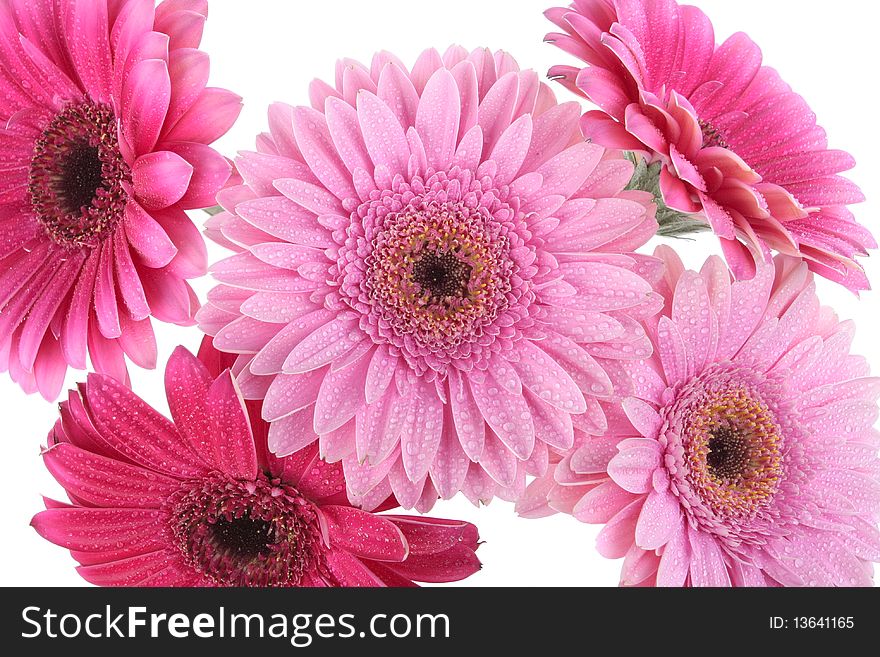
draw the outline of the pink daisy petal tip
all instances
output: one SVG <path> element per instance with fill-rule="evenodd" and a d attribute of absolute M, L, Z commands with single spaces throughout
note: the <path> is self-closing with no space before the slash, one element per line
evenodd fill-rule
<path fill-rule="evenodd" d="M 414 586 L 416 582 L 454 582 L 479 572 L 477 528 L 467 522 L 372 513 L 354 506 L 346 499 L 343 466 L 322 462 L 315 442 L 283 459 L 270 456 L 266 443 L 268 432 L 259 404 L 244 402 L 228 373 L 232 360 L 216 351 L 206 338 L 198 359 L 180 348 L 168 362 L 166 385 L 173 421 L 168 420 L 108 376 L 94 375 L 60 407 L 62 416 L 43 455 L 47 468 L 66 490 L 72 503 L 46 502 L 46 510 L 33 517 L 32 526 L 42 537 L 72 552 L 83 578 L 98 586 L 227 587 L 349 587 Z M 374 504 L 386 511 L 398 506 L 388 492 Z"/>
<path fill-rule="evenodd" d="M 0 7 L 0 68 L 7 72 L 1 84 L 0 117 L 4 172 L 0 201 L 0 367 L 29 392 L 39 392 L 50 401 L 58 396 L 68 368 L 85 369 L 88 361 L 100 372 L 127 382 L 127 360 L 146 368 L 156 367 L 156 346 L 151 319 L 190 326 L 199 303 L 186 281 L 205 274 L 207 257 L 203 239 L 185 211 L 209 206 L 231 175 L 230 163 L 208 146 L 229 129 L 240 111 L 240 98 L 224 90 L 207 87 L 208 55 L 198 50 L 205 10 L 201 3 L 162 2 L 156 7 L 138 0 L 33 3 L 26 0 L 11 0 Z"/>

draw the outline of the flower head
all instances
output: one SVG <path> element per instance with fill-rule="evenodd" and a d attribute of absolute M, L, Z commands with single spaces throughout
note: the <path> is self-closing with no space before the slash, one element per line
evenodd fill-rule
<path fill-rule="evenodd" d="M 61 405 L 61 415 L 43 455 L 47 467 L 67 491 L 72 504 L 47 501 L 47 510 L 34 517 L 33 525 L 44 538 L 71 550 L 83 578 L 99 586 L 412 586 L 414 581 L 445 582 L 462 579 L 479 570 L 477 528 L 465 522 L 373 514 L 352 507 L 346 499 L 342 467 L 320 461 L 315 444 L 283 459 L 276 459 L 266 450 L 267 425 L 259 418 L 259 404 L 245 405 L 228 370 L 219 371 L 227 362 L 206 341 L 198 360 L 181 348 L 172 355 L 166 373 L 166 390 L 174 422 L 165 419 L 117 381 L 95 374 Z M 397 506 L 392 498 L 383 505 L 386 509 Z"/>
<path fill-rule="evenodd" d="M 752 276 L 755 262 L 769 249 L 805 259 L 813 271 L 856 291 L 869 288 L 864 272 L 855 258 L 878 246 L 870 233 L 856 222 L 847 206 L 865 200 L 859 188 L 839 175 L 856 164 L 848 153 L 829 149 L 826 135 L 803 98 L 792 91 L 775 70 L 762 65 L 762 52 L 746 35 L 739 32 L 717 47 L 712 25 L 703 12 L 692 6 L 680 6 L 673 0 L 576 0 L 569 9 L 552 9 L 547 14 L 565 33 L 548 35 L 548 40 L 589 64 L 584 70 L 569 66 L 555 67 L 550 74 L 602 109 L 586 113 L 582 120 L 583 133 L 593 141 L 611 147 L 643 152 L 660 162 L 659 183 L 666 206 L 683 213 L 703 213 L 718 236 L 737 275 Z"/>
<path fill-rule="evenodd" d="M 560 509 L 584 522 L 605 524 L 598 541 L 601 554 L 610 558 L 625 558 L 622 582 L 627 585 L 696 586 L 871 586 L 874 562 L 880 561 L 880 463 L 876 430 L 880 381 L 870 377 L 866 361 L 849 353 L 854 328 L 820 305 L 805 263 L 783 256 L 759 268 L 755 280 L 732 283 L 722 260 L 712 257 L 700 273 L 687 271 L 671 250 L 661 251 L 670 272 L 660 288 L 667 301 L 666 311 L 648 330 L 656 346 L 656 357 L 628 366 L 629 388 L 621 381 L 622 408 L 606 438 L 581 440 L 579 447 L 557 465 L 555 473 L 535 483 L 520 505 L 521 514 L 535 517 Z"/>
<path fill-rule="evenodd" d="M 322 455 L 345 464 L 351 495 L 363 501 L 384 499 L 392 490 L 403 506 L 425 508 L 462 490 L 476 503 L 501 495 L 514 498 L 524 488 L 526 471 L 543 473 L 550 448 L 570 449 L 575 425 L 601 434 L 606 422 L 597 400 L 612 395 L 603 363 L 646 355 L 651 348 L 638 322 L 660 309 L 646 279 L 659 272 L 656 260 L 631 254 L 657 231 L 650 194 L 624 191 L 634 168 L 622 155 L 585 142 L 578 136 L 578 104 L 559 104 L 533 71 L 521 71 L 509 54 L 451 48 L 444 56 L 427 50 L 411 71 L 389 53 L 378 54 L 369 68 L 347 59 L 338 66 L 336 88 L 317 81 L 312 87 L 312 108 L 275 105 L 270 112 L 270 133 L 259 138 L 259 152 L 242 154 L 236 164 L 246 184 L 224 190 L 219 199 L 227 211 L 211 222 L 213 237 L 240 253 L 212 268 L 220 283 L 198 318 L 219 349 L 240 355 L 235 369 L 246 397 L 265 400 L 264 418 L 272 423 L 270 447 L 283 456 L 319 436 Z"/>
<path fill-rule="evenodd" d="M 206 0 L 166 0 L 157 6 L 147 0 L 44 0 L 10 0 L 0 5 L 0 145 L 4 180 L 0 196 L 0 371 L 6 371 L 28 392 L 39 392 L 49 400 L 58 397 L 68 366 L 85 369 L 88 356 L 96 370 L 127 381 L 126 356 L 142 367 L 155 368 L 156 348 L 150 318 L 187 326 L 199 305 L 186 280 L 203 275 L 207 269 L 205 243 L 184 211 L 213 205 L 216 194 L 230 176 L 231 164 L 207 145 L 225 133 L 239 114 L 240 99 L 228 91 L 206 87 L 209 64 L 207 54 L 197 50 L 207 12 Z"/>

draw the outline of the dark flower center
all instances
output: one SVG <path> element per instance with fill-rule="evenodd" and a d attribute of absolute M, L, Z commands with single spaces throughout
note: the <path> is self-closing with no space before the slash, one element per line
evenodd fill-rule
<path fill-rule="evenodd" d="M 168 500 L 170 530 L 185 562 L 202 575 L 221 586 L 289 587 L 307 584 L 310 578 L 329 579 L 324 563 L 324 546 L 316 508 L 293 488 L 261 475 L 256 482 L 238 482 L 219 473 L 203 479 L 184 482 L 179 491 Z"/>
<path fill-rule="evenodd" d="M 103 170 L 103 165 L 100 159 L 100 149 L 85 142 L 78 144 L 72 144 L 66 161 L 62 165 L 62 174 L 58 180 L 59 196 L 67 205 L 67 210 L 72 213 L 90 205 L 97 194 L 99 189 L 104 187 Z"/>
<path fill-rule="evenodd" d="M 427 252 L 422 255 L 413 266 L 413 279 L 422 289 L 430 294 L 434 302 L 441 303 L 448 298 L 466 298 L 468 294 L 468 286 L 473 268 L 450 253 Z"/>
<path fill-rule="evenodd" d="M 746 470 L 750 462 L 749 440 L 737 431 L 724 427 L 712 431 L 708 445 L 707 464 L 711 473 L 719 479 L 733 479 L 741 476 Z"/>
<path fill-rule="evenodd" d="M 730 148 L 722 133 L 706 120 L 700 119 L 699 124 L 703 135 L 704 147 L 713 147 Z"/>
<path fill-rule="evenodd" d="M 228 553 L 242 559 L 253 559 L 267 555 L 272 552 L 270 547 L 275 541 L 273 537 L 275 526 L 273 522 L 245 516 L 228 520 L 222 516 L 211 525 L 212 538 L 216 545 Z"/>
<path fill-rule="evenodd" d="M 87 100 L 81 104 L 68 106 L 49 123 L 36 143 L 29 173 L 29 187 L 32 209 L 50 237 L 58 244 L 72 248 L 98 246 L 112 231 L 123 216 L 129 198 L 124 186 L 131 183 L 131 172 L 120 151 L 116 117 L 110 107 Z"/>

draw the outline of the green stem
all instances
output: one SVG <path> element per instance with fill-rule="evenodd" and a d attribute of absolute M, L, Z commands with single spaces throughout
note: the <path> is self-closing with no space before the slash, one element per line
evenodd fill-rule
<path fill-rule="evenodd" d="M 636 166 L 632 179 L 626 189 L 643 191 L 652 194 L 657 210 L 656 216 L 659 226 L 658 235 L 681 239 L 688 239 L 694 235 L 711 230 L 709 226 L 702 217 L 685 213 L 669 208 L 665 203 L 659 181 L 663 163 L 657 162 L 649 165 L 645 159 L 634 153 L 628 152 L 624 155 Z"/>

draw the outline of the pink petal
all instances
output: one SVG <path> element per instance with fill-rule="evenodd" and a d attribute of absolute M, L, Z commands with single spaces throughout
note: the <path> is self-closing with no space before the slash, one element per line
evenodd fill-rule
<path fill-rule="evenodd" d="M 77 571 L 86 581 L 97 586 L 136 586 L 151 576 L 159 574 L 168 568 L 169 556 L 165 550 L 160 550 L 142 555 L 100 564 L 78 566 Z"/>
<path fill-rule="evenodd" d="M 350 316 L 342 316 L 320 327 L 301 341 L 292 351 L 284 362 L 282 371 L 286 374 L 297 374 L 316 370 L 335 361 L 353 350 L 367 338 L 359 328 L 356 320 Z"/>
<path fill-rule="evenodd" d="M 616 483 L 624 489 L 635 494 L 645 494 L 651 490 L 654 474 L 661 464 L 661 454 L 658 446 L 652 441 L 640 439 L 630 439 L 619 445 L 620 453 L 610 460 L 608 467 L 608 473 Z"/>
<path fill-rule="evenodd" d="M 640 400 L 633 398 L 628 398 L 623 401 L 622 407 L 627 417 L 639 433 L 643 436 L 650 438 L 656 437 L 661 428 L 663 421 L 661 417 L 653 407 Z"/>
<path fill-rule="evenodd" d="M 636 530 L 636 544 L 643 549 L 648 550 L 659 549 L 669 541 L 678 526 L 681 515 L 681 508 L 677 498 L 670 491 L 658 492 L 654 489 L 648 496 L 640 513 Z"/>
<path fill-rule="evenodd" d="M 232 127 L 242 110 L 242 101 L 241 97 L 224 89 L 205 88 L 192 106 L 176 123 L 172 128 L 162 135 L 163 141 L 172 142 L 192 142 L 206 144 L 212 143 L 224 135 Z"/>
<path fill-rule="evenodd" d="M 156 212 L 154 216 L 160 224 L 177 249 L 177 253 L 167 267 L 168 273 L 183 279 L 199 278 L 205 275 L 208 269 L 208 258 L 206 246 L 203 238 L 198 228 L 184 211 L 178 206 L 173 206 Z"/>
<path fill-rule="evenodd" d="M 410 398 L 406 417 L 400 437 L 402 460 L 407 475 L 413 483 L 422 480 L 428 472 L 437 455 L 443 430 L 444 405 L 431 388 L 423 384 L 420 389 Z"/>
<path fill-rule="evenodd" d="M 484 449 L 486 426 L 483 416 L 476 402 L 466 379 L 459 374 L 455 374 L 450 380 L 450 404 L 454 422 L 463 449 L 472 461 L 478 460 Z"/>
<path fill-rule="evenodd" d="M 343 213 L 342 207 L 338 198 L 323 187 L 297 179 L 275 180 L 274 187 L 289 199 L 305 209 L 318 215 L 339 215 Z"/>
<path fill-rule="evenodd" d="M 313 445 L 317 447 L 318 437 L 314 432 L 314 405 L 271 423 L 268 439 L 269 450 L 279 458 L 284 458 L 296 454 L 302 450 Z"/>
<path fill-rule="evenodd" d="M 315 412 L 315 431 L 319 434 L 326 434 L 340 428 L 353 418 L 364 404 L 364 384 L 370 359 L 362 358 L 359 362 L 337 372 L 330 372 L 324 379 L 318 397 Z"/>
<path fill-rule="evenodd" d="M 57 399 L 61 391 L 68 368 L 59 343 L 51 334 L 47 334 L 40 349 L 34 364 L 34 377 L 38 390 L 45 400 L 52 402 Z"/>
<path fill-rule="evenodd" d="M 416 115 L 419 103 L 419 95 L 409 77 L 400 65 L 391 62 L 383 68 L 380 74 L 377 89 L 377 95 L 386 105 L 394 111 L 402 127 L 407 128 L 416 125 Z"/>
<path fill-rule="evenodd" d="M 171 91 L 171 84 L 166 61 L 152 59 L 142 61 L 135 65 L 128 74 L 123 92 L 122 104 L 123 134 L 137 155 L 149 154 L 156 144 L 164 124 L 170 101 Z"/>
<path fill-rule="evenodd" d="M 506 445 L 523 461 L 531 455 L 535 441 L 535 429 L 528 406 L 522 395 L 513 394 L 490 378 L 485 382 L 478 382 L 471 378 L 469 382 L 474 399 L 483 419 Z"/>
<path fill-rule="evenodd" d="M 154 269 L 159 269 L 168 265 L 177 253 L 177 249 L 160 224 L 137 203 L 132 201 L 127 204 L 124 225 L 126 234 L 132 246 L 147 266 Z"/>
<path fill-rule="evenodd" d="M 100 257 L 95 286 L 94 303 L 95 312 L 101 333 L 105 338 L 114 339 L 121 336 L 121 331 L 117 298 L 114 282 L 114 265 L 113 246 L 112 242 L 106 242 L 100 246 Z"/>
<path fill-rule="evenodd" d="M 132 169 L 133 181 L 137 198 L 147 210 L 165 208 L 181 200 L 188 188 L 193 174 L 193 166 L 177 154 L 168 151 L 152 152 L 137 159 Z"/>
<path fill-rule="evenodd" d="M 258 469 L 257 457 L 248 414 L 240 394 L 228 369 L 212 385 L 208 392 L 206 400 L 206 410 L 214 422 L 214 438 L 215 456 L 214 461 L 224 473 L 236 479 L 251 481 L 257 477 Z"/>
<path fill-rule="evenodd" d="M 473 549 L 464 545 L 458 545 L 443 552 L 428 555 L 416 554 L 411 554 L 407 560 L 399 564 L 387 565 L 390 570 L 408 579 L 421 582 L 432 583 L 447 583 L 462 580 L 478 572 L 482 566 Z"/>
<path fill-rule="evenodd" d="M 214 463 L 214 426 L 211 417 L 206 413 L 205 402 L 212 383 L 212 378 L 203 364 L 182 347 L 178 347 L 169 359 L 165 374 L 165 390 L 172 417 L 177 427 L 189 441 L 194 450 L 208 463 Z"/>
<path fill-rule="evenodd" d="M 658 352 L 664 368 L 666 380 L 671 383 L 681 382 L 689 378 L 688 360 L 688 353 L 687 348 L 675 323 L 667 317 L 662 317 L 660 321 L 657 334 Z"/>
<path fill-rule="evenodd" d="M 639 498 L 619 487 L 613 482 L 606 482 L 595 488 L 582 497 L 573 510 L 574 517 L 583 523 L 598 524 L 603 524 L 608 522 L 623 509 Z"/>
<path fill-rule="evenodd" d="M 465 481 L 470 463 L 469 459 L 462 448 L 459 438 L 454 430 L 451 412 L 447 406 L 447 414 L 444 420 L 444 430 L 440 440 L 438 451 L 430 470 L 431 478 L 442 499 L 452 499 L 461 489 Z"/>
<path fill-rule="evenodd" d="M 491 153 L 502 134 L 512 122 L 519 86 L 519 76 L 514 72 L 510 72 L 493 84 L 479 105 L 478 114 L 478 124 L 482 130 L 484 137 L 484 153 Z"/>
<path fill-rule="evenodd" d="M 546 196 L 559 194 L 565 197 L 573 195 L 584 183 L 599 163 L 604 152 L 602 148 L 594 144 L 586 143 L 580 143 L 555 156 L 537 170 L 544 178 L 544 185 L 541 192 Z"/>
<path fill-rule="evenodd" d="M 438 170 L 450 166 L 457 145 L 461 110 L 461 105 L 456 82 L 451 73 L 445 68 L 436 72 L 428 81 L 418 107 L 415 126 L 424 143 L 429 165 Z"/>
<path fill-rule="evenodd" d="M 387 166 L 392 173 L 406 173 L 410 153 L 408 144 L 404 130 L 394 114 L 389 107 L 376 96 L 366 91 L 358 93 L 357 109 L 365 144 L 372 160 L 376 166 Z"/>
<path fill-rule="evenodd" d="M 119 291 L 129 315 L 135 322 L 150 317 L 151 310 L 147 302 L 145 292 L 131 255 L 127 236 L 122 231 L 118 231 L 113 237 L 113 241 L 115 265 L 115 279 L 118 283 Z"/>
<path fill-rule="evenodd" d="M 64 17 L 67 23 L 65 32 L 69 53 L 81 83 L 94 100 L 107 103 L 110 99 L 112 70 L 109 38 L 108 7 L 103 3 L 96 5 L 88 0 L 68 0 L 67 7 Z"/>
<path fill-rule="evenodd" d="M 401 530 L 388 519 L 350 507 L 342 506 L 323 506 L 320 510 L 327 521 L 331 546 L 352 553 L 358 557 L 385 562 L 401 562 L 407 558 L 409 551 L 407 543 Z"/>
<path fill-rule="evenodd" d="M 690 567 L 690 581 L 693 587 L 727 587 L 731 586 L 728 572 L 724 562 L 723 554 L 714 537 L 689 526 L 688 535 L 692 555 Z"/>
<path fill-rule="evenodd" d="M 177 123 L 182 116 L 192 107 L 205 88 L 209 75 L 210 63 L 208 55 L 201 51 L 193 49 L 176 49 L 169 52 L 169 75 L 172 83 L 171 88 L 171 97 L 166 122 L 166 130 Z"/>
<path fill-rule="evenodd" d="M 118 559 L 154 551 L 164 546 L 161 535 L 163 518 L 160 511 L 149 509 L 58 508 L 45 511 L 36 515 L 31 524 L 42 537 L 66 549 L 87 552 L 113 551 Z"/>
<path fill-rule="evenodd" d="M 349 588 L 374 588 L 382 586 L 382 581 L 358 559 L 346 551 L 338 550 L 330 550 L 325 555 L 326 566 L 334 580 L 342 587 Z"/>
<path fill-rule="evenodd" d="M 332 139 L 325 117 L 322 113 L 310 108 L 301 107 L 295 109 L 293 115 L 294 133 L 302 155 L 311 170 L 324 186 L 341 200 L 356 196 L 351 180 L 351 175 L 341 159 Z"/>
<path fill-rule="evenodd" d="M 103 440 L 114 449 L 136 463 L 141 464 L 154 470 L 178 477 L 194 477 L 204 472 L 204 465 L 193 452 L 188 443 L 177 431 L 173 424 L 159 414 L 122 384 L 108 377 L 89 374 L 86 390 L 85 402 L 95 426 Z"/>
<path fill-rule="evenodd" d="M 379 346 L 372 358 L 365 385 L 365 397 L 368 405 L 372 404 L 382 398 L 390 385 L 396 371 L 399 358 L 390 354 L 387 346 Z"/>
<path fill-rule="evenodd" d="M 513 451 L 497 437 L 491 430 L 487 435 L 484 449 L 480 459 L 479 464 L 500 487 L 507 489 L 513 487 L 520 472 L 519 459 Z"/>
<path fill-rule="evenodd" d="M 43 455 L 47 468 L 65 489 L 80 499 L 97 506 L 128 508 L 160 508 L 165 502 L 180 486 L 180 482 L 176 479 L 95 454 L 91 454 L 71 445 L 62 444 L 47 450 Z"/>
<path fill-rule="evenodd" d="M 669 541 L 665 544 L 657 575 L 657 586 L 662 587 L 684 587 L 690 571 L 691 553 L 688 538 L 686 522 L 682 518 Z"/>
<path fill-rule="evenodd" d="M 587 410 L 586 403 L 582 392 L 566 370 L 534 342 L 524 340 L 520 353 L 520 360 L 513 365 L 522 378 L 523 383 L 527 388 L 544 402 L 567 413 L 580 414 Z"/>
<path fill-rule="evenodd" d="M 353 173 L 359 169 L 369 172 L 374 168 L 365 144 L 361 130 L 357 112 L 351 105 L 337 98 L 328 98 L 325 109 L 327 127 L 338 155 L 348 170 Z"/>
<path fill-rule="evenodd" d="M 358 458 L 364 460 L 368 459 L 374 464 L 378 464 L 382 461 L 392 458 L 391 454 L 400 443 L 400 434 L 406 421 L 407 401 L 397 396 L 396 392 L 392 392 L 362 409 L 358 414 L 356 420 L 356 434 L 355 439 Z"/>
<path fill-rule="evenodd" d="M 619 559 L 624 558 L 634 545 L 634 533 L 636 528 L 641 502 L 637 501 L 629 505 L 611 519 L 600 532 L 596 541 L 597 552 L 604 557 L 610 559 Z"/>
<path fill-rule="evenodd" d="M 182 158 L 192 166 L 193 172 L 186 192 L 179 201 L 180 207 L 186 210 L 209 207 L 217 204 L 216 198 L 218 193 L 231 176 L 232 168 L 228 160 L 213 149 L 198 143 L 180 142 L 166 145 L 167 150 L 176 154 Z"/>
<path fill-rule="evenodd" d="M 31 370 L 37 358 L 42 343 L 53 318 L 68 295 L 74 283 L 81 274 L 84 258 L 81 254 L 74 254 L 65 261 L 54 275 L 54 282 L 43 292 L 30 309 L 22 329 L 19 345 L 19 358 L 25 370 Z"/>

